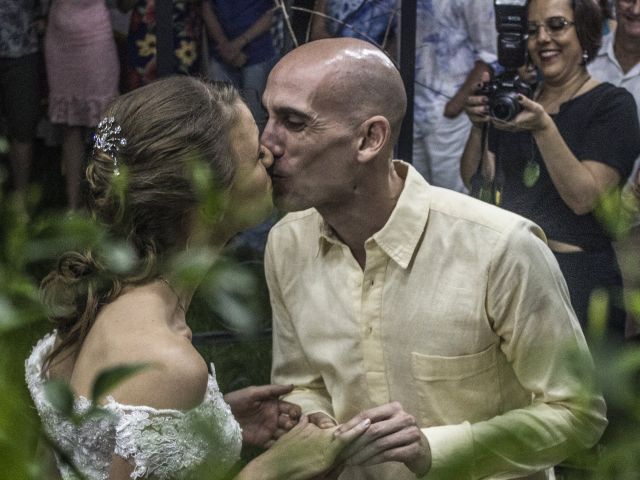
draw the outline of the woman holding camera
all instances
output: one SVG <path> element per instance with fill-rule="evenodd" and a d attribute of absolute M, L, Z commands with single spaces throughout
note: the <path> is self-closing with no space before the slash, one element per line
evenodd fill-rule
<path fill-rule="evenodd" d="M 630 174 L 633 162 L 640 152 L 639 126 L 633 97 L 626 90 L 591 79 L 585 66 L 596 54 L 600 45 L 602 23 L 598 4 L 590 0 L 531 0 L 528 5 L 528 50 L 530 58 L 540 73 L 541 81 L 531 99 L 519 93 L 517 99 L 521 111 L 507 122 L 490 116 L 489 97 L 477 94 L 468 97 L 466 111 L 473 125 L 461 162 L 461 174 L 468 187 L 480 175 L 486 185 L 490 184 L 495 203 L 534 221 L 544 229 L 567 282 L 573 306 L 582 325 L 586 325 L 589 302 L 592 292 L 599 287 L 620 294 L 622 282 L 616 257 L 611 245 L 611 238 L 594 213 L 603 195 L 614 190 Z M 622 339 L 625 317 L 621 302 L 609 302 L 609 331 Z M 484 155 L 483 133 L 488 129 L 488 144 Z"/>

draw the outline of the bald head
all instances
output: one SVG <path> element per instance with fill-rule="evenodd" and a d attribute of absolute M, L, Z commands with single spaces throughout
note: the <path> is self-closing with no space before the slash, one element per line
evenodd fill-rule
<path fill-rule="evenodd" d="M 402 79 L 396 67 L 384 52 L 375 46 L 365 41 L 349 38 L 330 38 L 307 43 L 292 51 L 280 60 L 272 72 L 271 76 L 286 76 L 293 82 L 304 82 L 307 87 L 311 81 L 314 87 L 311 101 L 317 108 L 330 109 L 350 122 L 358 123 L 374 115 L 381 115 L 388 119 L 391 126 L 393 143 L 397 139 L 406 108 L 406 94 Z"/>

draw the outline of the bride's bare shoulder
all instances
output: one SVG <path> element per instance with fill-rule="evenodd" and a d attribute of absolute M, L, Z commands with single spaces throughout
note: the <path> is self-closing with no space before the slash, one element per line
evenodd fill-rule
<path fill-rule="evenodd" d="M 170 335 L 153 335 L 130 347 L 140 349 L 133 355 L 124 353 L 120 359 L 125 363 L 136 363 L 145 365 L 144 369 L 114 389 L 112 396 L 120 403 L 132 405 L 145 405 L 160 409 L 170 409 L 187 410 L 200 404 L 204 397 L 208 381 L 208 370 L 205 361 L 187 338 Z"/>
<path fill-rule="evenodd" d="M 141 364 L 145 366 L 142 370 L 119 385 L 110 393 L 119 403 L 130 405 L 144 405 L 160 409 L 170 409 L 187 410 L 201 403 L 204 397 L 208 380 L 208 369 L 205 361 L 186 336 L 176 334 L 168 329 L 160 322 L 144 322 L 131 318 L 130 328 L 102 328 L 107 322 L 94 326 L 77 359 L 72 381 L 78 393 L 88 392 L 93 381 L 101 370 L 117 365 L 130 364 Z"/>

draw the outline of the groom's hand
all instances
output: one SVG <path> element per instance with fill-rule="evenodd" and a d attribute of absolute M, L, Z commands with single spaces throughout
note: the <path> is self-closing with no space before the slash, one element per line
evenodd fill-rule
<path fill-rule="evenodd" d="M 243 444 L 265 448 L 269 448 L 275 441 L 297 424 L 301 414 L 300 406 L 279 399 L 279 397 L 292 391 L 293 386 L 273 385 L 265 385 L 261 386 L 253 386 L 232 392 L 224 396 L 225 401 L 230 405 L 233 414 L 242 428 Z"/>
<path fill-rule="evenodd" d="M 431 469 L 431 451 L 427 440 L 417 424 L 414 417 L 405 412 L 401 404 L 397 402 L 392 402 L 363 412 L 339 427 L 336 434 L 351 428 L 366 418 L 371 419 L 371 425 L 366 432 L 351 444 L 344 449 L 340 457 L 345 460 L 347 465 L 373 465 L 390 461 L 402 462 L 414 473 L 419 477 L 424 475 Z"/>
<path fill-rule="evenodd" d="M 308 415 L 309 422 L 314 424 L 318 427 L 323 429 L 335 427 L 337 424 L 332 418 L 325 414 L 320 412 L 319 412 Z"/>

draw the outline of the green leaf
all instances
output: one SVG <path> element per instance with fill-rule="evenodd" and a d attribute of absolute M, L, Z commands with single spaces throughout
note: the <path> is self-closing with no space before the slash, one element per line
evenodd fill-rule
<path fill-rule="evenodd" d="M 537 182 L 539 178 L 540 174 L 540 166 L 536 161 L 531 161 L 526 164 L 525 169 L 523 173 L 523 181 L 526 187 L 530 188 L 534 186 Z"/>
<path fill-rule="evenodd" d="M 588 330 L 590 338 L 596 340 L 600 340 L 604 339 L 607 325 L 609 304 L 610 300 L 607 291 L 603 289 L 595 289 L 591 295 L 587 313 L 588 317 Z"/>
<path fill-rule="evenodd" d="M 112 271 L 119 274 L 125 274 L 131 271 L 136 264 L 137 258 L 133 247 L 123 242 L 106 242 L 102 247 L 101 255 L 107 268 Z"/>
<path fill-rule="evenodd" d="M 0 294 L 0 333 L 11 330 L 18 327 L 22 325 L 19 314 L 18 313 L 12 304 L 12 302 L 4 295 Z"/>
<path fill-rule="evenodd" d="M 104 395 L 126 379 L 138 373 L 142 370 L 148 367 L 148 364 L 138 363 L 121 365 L 102 370 L 94 382 L 92 388 L 91 400 L 95 403 Z"/>
<path fill-rule="evenodd" d="M 2 136 L 1 138 L 0 136 L 0 154 L 7 154 L 9 150 L 9 143 L 6 137 Z"/>
<path fill-rule="evenodd" d="M 629 294 L 629 309 L 635 318 L 640 318 L 640 289 Z"/>
<path fill-rule="evenodd" d="M 633 218 L 631 214 L 625 209 L 621 195 L 620 189 L 616 188 L 606 193 L 601 196 L 594 212 L 597 219 L 611 236 L 615 238 L 621 238 L 630 230 Z"/>
<path fill-rule="evenodd" d="M 63 415 L 67 417 L 71 416 L 73 412 L 74 396 L 69 386 L 65 382 L 58 380 L 51 380 L 45 384 L 44 389 L 46 398 L 54 407 L 57 410 Z"/>
<path fill-rule="evenodd" d="M 245 335 L 252 336 L 258 333 L 260 329 L 260 320 L 259 316 L 255 314 L 248 304 L 242 298 L 238 298 L 229 292 L 221 291 L 215 295 L 208 298 L 209 305 L 221 319 L 227 329 Z"/>
<path fill-rule="evenodd" d="M 192 248 L 187 251 L 174 255 L 169 262 L 168 276 L 177 281 L 177 286 L 197 286 L 207 274 L 219 256 L 218 252 L 210 248 Z"/>

